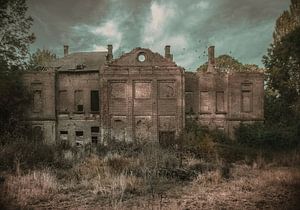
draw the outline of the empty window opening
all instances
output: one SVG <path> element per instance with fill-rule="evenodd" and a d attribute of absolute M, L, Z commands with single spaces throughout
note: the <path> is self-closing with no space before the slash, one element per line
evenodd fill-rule
<path fill-rule="evenodd" d="M 98 142 L 98 137 L 96 136 L 92 136 L 92 144 L 97 144 Z"/>
<path fill-rule="evenodd" d="M 76 131 L 76 136 L 79 137 L 83 137 L 83 131 Z"/>
<path fill-rule="evenodd" d="M 91 127 L 91 132 L 94 133 L 99 133 L 99 127 Z"/>
<path fill-rule="evenodd" d="M 82 112 L 84 111 L 83 98 L 83 91 L 81 90 L 76 90 L 75 93 L 75 110 L 78 112 Z"/>
<path fill-rule="evenodd" d="M 99 111 L 99 91 L 97 90 L 93 90 L 90 92 L 91 96 L 91 111 Z"/>

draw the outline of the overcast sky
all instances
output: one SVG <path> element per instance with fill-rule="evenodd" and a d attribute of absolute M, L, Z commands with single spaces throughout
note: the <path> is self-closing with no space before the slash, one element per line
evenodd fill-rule
<path fill-rule="evenodd" d="M 32 52 L 37 48 L 43 48 L 51 50 L 59 56 L 63 55 L 63 44 L 69 44 L 70 52 L 85 51 L 105 51 L 107 44 L 113 44 L 115 57 L 123 52 L 127 52 L 136 47 L 144 47 L 163 54 L 165 45 L 171 45 L 171 50 L 177 63 L 188 70 L 195 70 L 198 66 L 206 61 L 206 48 L 210 45 L 216 45 L 216 55 L 229 54 L 244 63 L 251 63 L 261 65 L 261 60 L 272 40 L 272 35 L 276 18 L 289 7 L 290 0 L 50 0 L 28 0 L 30 14 L 34 20 L 33 30 L 37 38 L 36 42 L 32 47 Z"/>

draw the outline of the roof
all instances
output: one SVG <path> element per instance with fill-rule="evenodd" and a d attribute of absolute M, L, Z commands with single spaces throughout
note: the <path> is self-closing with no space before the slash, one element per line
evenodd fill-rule
<path fill-rule="evenodd" d="M 49 64 L 50 67 L 53 67 L 58 69 L 58 71 L 79 70 L 85 71 L 86 70 L 97 70 L 106 62 L 106 58 L 107 52 L 75 52 L 77 53 L 72 53 L 64 57 L 58 59 L 54 61 Z"/>

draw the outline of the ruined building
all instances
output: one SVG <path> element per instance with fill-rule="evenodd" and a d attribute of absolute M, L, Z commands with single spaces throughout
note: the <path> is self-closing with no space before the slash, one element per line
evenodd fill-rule
<path fill-rule="evenodd" d="M 68 53 L 68 46 L 64 47 L 64 56 L 51 64 L 46 71 L 34 71 L 26 73 L 23 80 L 32 93 L 33 98 L 31 110 L 28 111 L 28 119 L 31 123 L 35 133 L 50 143 L 66 141 L 74 145 L 83 145 L 89 143 L 95 144 L 104 143 L 112 139 L 119 141 L 132 142 L 162 141 L 176 139 L 185 126 L 185 120 L 189 118 L 196 119 L 200 125 L 222 130 L 232 136 L 234 129 L 241 122 L 263 121 L 264 77 L 262 73 L 240 72 L 220 72 L 215 68 L 214 47 L 209 47 L 209 61 L 207 71 L 187 72 L 181 67 L 177 66 L 170 51 L 170 46 L 165 46 L 165 57 L 148 49 L 137 48 L 113 60 L 112 45 L 108 45 L 108 52 L 88 52 Z"/>

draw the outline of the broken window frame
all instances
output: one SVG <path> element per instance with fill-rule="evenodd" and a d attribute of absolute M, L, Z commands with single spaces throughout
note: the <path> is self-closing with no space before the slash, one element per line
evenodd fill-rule
<path fill-rule="evenodd" d="M 92 127 L 91 128 L 91 141 L 92 145 L 97 145 L 99 141 L 100 137 L 100 127 L 98 126 L 94 126 Z"/>
<path fill-rule="evenodd" d="M 75 138 L 76 146 L 83 146 L 84 144 L 84 132 L 79 130 L 76 130 L 75 133 Z"/>

